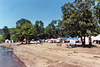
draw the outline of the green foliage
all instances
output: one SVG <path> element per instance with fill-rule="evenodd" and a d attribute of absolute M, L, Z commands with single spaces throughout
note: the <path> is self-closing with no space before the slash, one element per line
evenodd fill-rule
<path fill-rule="evenodd" d="M 97 33 L 98 32 L 94 29 L 97 28 L 96 22 L 94 22 L 93 18 L 94 14 L 93 16 L 93 11 L 91 10 L 94 5 L 95 2 L 91 0 L 84 0 L 86 1 L 82 0 L 75 0 L 74 3 L 70 3 L 66 4 L 62 7 L 63 16 L 63 20 L 62 21 L 65 28 L 66 26 L 68 31 L 66 31 L 70 33 L 67 33 L 73 37 L 80 36 L 88 35 L 87 36 L 90 34 L 94 35 L 93 32 Z"/>
<path fill-rule="evenodd" d="M 24 37 L 23 35 L 22 37 L 22 30 L 17 28 L 12 28 L 11 31 L 11 39 L 14 40 L 19 41 L 23 41 Z"/>
<path fill-rule="evenodd" d="M 0 43 L 3 43 L 5 40 L 1 34 L 0 39 Z"/>
<path fill-rule="evenodd" d="M 85 36 L 90 36 L 91 38 L 91 35 L 95 35 L 100 34 L 100 32 L 98 32 L 100 28 L 100 24 L 99 26 L 100 22 L 100 5 L 98 1 L 98 3 L 95 7 L 95 0 L 76 0 L 72 3 L 68 3 L 63 6 L 62 5 L 63 18 L 62 22 L 63 22 L 62 24 L 64 28 L 67 28 L 67 32 L 69 33 L 66 33 L 72 37 L 76 37 L 77 36 L 81 37 L 83 47 L 85 45 Z M 91 46 L 91 40 L 89 37 L 90 42 L 89 43 Z M 84 38 L 84 39 L 82 39 L 82 35 Z"/>
<path fill-rule="evenodd" d="M 18 41 L 23 41 L 24 37 L 25 38 L 29 40 L 33 39 L 31 38 L 37 39 L 37 32 L 34 27 L 30 21 L 22 18 L 22 19 L 16 22 L 16 28 L 13 28 L 9 31 L 11 31 L 11 39 Z"/>
<path fill-rule="evenodd" d="M 36 29 L 37 33 L 38 39 L 44 39 L 45 38 L 44 29 L 44 23 L 41 21 L 36 21 L 35 24 L 34 28 Z"/>
<path fill-rule="evenodd" d="M 10 39 L 10 32 L 7 26 L 6 26 L 2 29 L 3 33 L 3 38 L 6 39 Z"/>
<path fill-rule="evenodd" d="M 60 35 L 59 30 L 60 32 L 58 24 L 56 23 L 59 21 L 53 20 L 52 21 L 45 29 L 45 33 L 46 37 L 51 38 L 55 38 L 59 37 L 59 33 Z"/>
<path fill-rule="evenodd" d="M 51 34 L 52 36 L 51 31 L 50 25 L 49 27 L 48 25 L 45 29 L 46 40 L 47 38 L 51 38 Z"/>
<path fill-rule="evenodd" d="M 0 29 L 0 35 L 4 34 L 3 33 L 2 29 Z"/>
<path fill-rule="evenodd" d="M 25 38 L 29 40 L 33 39 L 37 39 L 37 33 L 36 29 L 34 29 L 33 25 L 30 23 L 27 23 L 23 24 L 21 28 L 22 32 L 22 34 Z"/>
<path fill-rule="evenodd" d="M 58 20 L 58 26 L 57 24 L 58 30 L 58 37 L 68 37 L 68 31 L 67 26 L 64 25 L 66 25 L 66 21 L 62 21 Z"/>
<path fill-rule="evenodd" d="M 94 10 L 93 14 L 94 14 L 95 21 L 100 24 L 100 0 L 95 7 L 94 5 L 94 9 L 92 10 Z"/>
<path fill-rule="evenodd" d="M 29 20 L 25 19 L 21 18 L 23 19 L 18 20 L 16 23 L 16 27 L 19 27 L 26 23 L 31 23 Z"/>

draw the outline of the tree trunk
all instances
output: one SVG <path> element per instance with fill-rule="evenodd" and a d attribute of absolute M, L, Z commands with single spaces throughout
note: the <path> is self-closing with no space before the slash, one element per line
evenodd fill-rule
<path fill-rule="evenodd" d="M 28 44 L 30 44 L 30 40 L 28 38 Z"/>
<path fill-rule="evenodd" d="M 61 38 L 62 36 L 62 29 L 61 31 Z"/>
<path fill-rule="evenodd" d="M 26 37 L 26 45 L 27 43 L 27 35 Z"/>
<path fill-rule="evenodd" d="M 93 46 L 92 45 L 91 39 L 91 35 L 89 35 L 89 47 Z"/>
<path fill-rule="evenodd" d="M 83 47 L 83 39 L 81 35 L 81 39 L 82 45 Z"/>
<path fill-rule="evenodd" d="M 84 36 L 83 47 L 85 47 L 85 33 Z"/>
<path fill-rule="evenodd" d="M 83 40 L 81 35 L 81 40 L 83 46 Z"/>
<path fill-rule="evenodd" d="M 81 38 L 82 46 L 85 47 L 85 34 L 83 39 L 81 35 Z"/>

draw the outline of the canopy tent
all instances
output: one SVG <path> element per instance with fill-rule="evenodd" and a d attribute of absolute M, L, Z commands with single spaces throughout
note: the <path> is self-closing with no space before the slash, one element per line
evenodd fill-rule
<path fill-rule="evenodd" d="M 91 36 L 92 43 L 94 40 L 100 40 L 100 35 L 96 36 L 95 38 L 95 36 Z M 89 43 L 89 37 L 85 37 L 85 42 L 88 43 Z M 78 39 L 81 43 L 81 38 L 79 38 Z"/>
<path fill-rule="evenodd" d="M 69 39 L 67 40 L 74 39 L 79 39 L 77 37 L 71 38 L 73 37 L 66 38 L 68 37 L 63 37 L 59 39 Z"/>
<path fill-rule="evenodd" d="M 100 35 L 99 35 L 95 37 L 98 39 L 96 40 L 100 40 Z"/>
<path fill-rule="evenodd" d="M 99 35 L 95 37 L 93 36 L 91 36 L 92 40 L 92 42 L 95 40 L 100 40 L 100 35 Z"/>

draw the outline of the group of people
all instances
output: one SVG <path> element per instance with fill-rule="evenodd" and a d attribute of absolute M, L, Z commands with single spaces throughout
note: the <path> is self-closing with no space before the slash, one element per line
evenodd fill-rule
<path fill-rule="evenodd" d="M 75 45 L 70 44 L 66 45 L 67 48 L 71 48 L 69 47 L 73 48 L 76 47 L 76 43 Z"/>

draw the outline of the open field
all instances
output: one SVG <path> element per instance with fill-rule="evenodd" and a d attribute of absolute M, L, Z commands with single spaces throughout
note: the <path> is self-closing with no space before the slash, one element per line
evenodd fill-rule
<path fill-rule="evenodd" d="M 43 43 L 43 45 L 39 44 L 35 45 L 37 44 L 22 45 L 16 46 L 12 46 L 14 49 L 14 53 L 18 56 L 16 57 L 20 57 L 18 58 L 25 63 L 26 67 L 100 67 L 100 48 L 98 44 L 98 47 L 88 48 L 77 47 L 75 48 L 66 48 L 65 45 L 66 45 L 65 43 L 61 46 L 57 46 L 56 43 Z"/>

